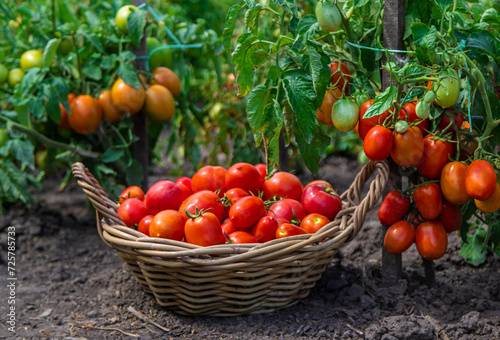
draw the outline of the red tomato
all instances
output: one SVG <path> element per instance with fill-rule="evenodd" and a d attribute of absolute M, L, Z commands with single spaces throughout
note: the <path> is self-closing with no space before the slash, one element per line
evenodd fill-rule
<path fill-rule="evenodd" d="M 427 184 L 416 187 L 414 194 L 414 200 L 416 205 L 419 212 L 423 218 L 429 220 L 433 220 L 437 218 L 442 213 L 443 209 L 442 198 L 440 189 L 438 183 L 432 182 Z"/>
<path fill-rule="evenodd" d="M 414 126 L 408 128 L 406 132 L 402 134 L 395 132 L 394 135 L 394 142 L 393 149 L 391 153 L 391 157 L 397 165 L 404 167 L 409 167 L 414 166 L 419 164 L 423 156 L 424 150 L 424 144 L 422 134 L 420 130 Z"/>
<path fill-rule="evenodd" d="M 424 139 L 424 152 L 421 163 L 417 167 L 417 171 L 423 176 L 429 179 L 436 179 L 440 177 L 443 167 L 449 162 L 452 155 L 452 144 L 449 142 L 440 140 L 431 134 L 428 134 Z"/>
<path fill-rule="evenodd" d="M 194 193 L 185 185 L 181 183 L 177 184 L 180 189 L 181 189 L 182 193 L 182 202 Z"/>
<path fill-rule="evenodd" d="M 145 205 L 144 202 L 136 198 L 129 198 L 121 203 L 118 209 L 117 213 L 122 219 L 126 225 L 126 226 L 131 227 L 139 223 L 142 218 L 148 214 L 148 210 Z"/>
<path fill-rule="evenodd" d="M 149 227 L 149 233 L 151 237 L 165 238 L 178 241 L 182 241 L 184 237 L 184 229 L 186 221 L 186 218 L 179 213 L 178 211 L 174 210 L 165 210 L 156 214 L 153 218 Z"/>
<path fill-rule="evenodd" d="M 187 218 L 186 210 L 191 214 L 196 214 L 196 207 L 198 211 L 211 209 L 209 211 L 217 216 L 220 222 L 224 219 L 225 215 L 225 210 L 223 204 L 219 201 L 220 199 L 217 194 L 212 191 L 206 190 L 196 192 L 185 200 L 182 203 L 179 209 L 180 213 Z"/>
<path fill-rule="evenodd" d="M 327 188 L 329 188 L 333 190 L 333 186 L 329 183 L 323 180 L 314 180 L 310 182 L 304 187 L 304 190 L 309 186 L 317 184 L 321 184 L 321 185 L 325 186 L 325 190 Z"/>
<path fill-rule="evenodd" d="M 214 192 L 218 192 L 219 197 L 223 197 L 226 190 L 225 179 L 227 171 L 223 167 L 217 166 L 204 166 L 198 170 L 192 178 L 191 184 L 193 193 L 205 190 L 213 191 Z"/>
<path fill-rule="evenodd" d="M 258 239 L 262 243 L 275 239 L 276 235 L 276 231 L 279 225 L 277 219 L 270 216 L 266 216 L 261 218 L 252 230 L 252 235 Z"/>
<path fill-rule="evenodd" d="M 497 182 L 497 177 L 494 169 L 489 162 L 482 160 L 475 160 L 465 169 L 465 188 L 470 197 L 482 201 L 489 199 L 493 194 L 495 190 Z"/>
<path fill-rule="evenodd" d="M 303 229 L 308 233 L 312 233 L 311 234 L 315 233 L 324 226 L 331 222 L 330 221 L 329 219 L 323 215 L 315 213 L 310 213 L 312 214 L 309 214 L 301 221 L 300 226 Z"/>
<path fill-rule="evenodd" d="M 447 133 L 451 132 L 455 133 L 455 129 L 459 129 L 464 121 L 464 117 L 462 113 L 461 112 L 457 112 L 454 110 L 449 109 L 444 111 L 440 118 L 440 121 L 437 127 L 445 133 Z M 452 119 L 453 121 L 454 124 L 452 124 Z"/>
<path fill-rule="evenodd" d="M 417 213 L 419 212 L 411 212 L 408 217 L 407 219 L 409 222 L 414 227 L 415 231 L 421 223 L 425 222 L 425 220 Z"/>
<path fill-rule="evenodd" d="M 120 203 L 129 198 L 136 198 L 142 201 L 144 200 L 145 196 L 144 192 L 140 187 L 136 186 L 131 186 L 127 188 L 120 194 L 119 199 Z"/>
<path fill-rule="evenodd" d="M 239 188 L 246 190 L 254 195 L 258 195 L 259 191 L 261 191 L 264 180 L 261 176 L 259 171 L 252 165 L 248 163 L 238 163 L 231 166 L 228 170 L 225 179 L 225 183 L 226 189 Z"/>
<path fill-rule="evenodd" d="M 296 200 L 300 200 L 303 190 L 303 186 L 300 180 L 294 175 L 287 172 L 277 172 L 269 179 L 264 181 L 263 188 L 263 198 L 266 200 L 276 196 Z"/>
<path fill-rule="evenodd" d="M 365 114 L 374 101 L 375 100 L 371 99 L 363 104 L 360 109 L 360 119 L 358 125 L 358 134 L 363 141 L 367 133 L 373 126 L 383 124 L 387 120 L 390 115 L 390 111 L 385 111 L 380 115 L 369 118 L 363 118 Z"/>
<path fill-rule="evenodd" d="M 282 218 L 290 222 L 293 219 L 298 220 L 302 220 L 306 215 L 306 211 L 303 205 L 299 201 L 287 198 L 278 201 L 272 205 L 267 214 L 269 216 L 271 216 L 277 219 Z"/>
<path fill-rule="evenodd" d="M 251 196 L 249 192 L 243 189 L 239 188 L 233 188 L 228 190 L 227 190 L 225 194 L 226 196 L 229 200 L 231 205 L 238 201 L 240 199 L 244 197 Z"/>
<path fill-rule="evenodd" d="M 259 172 L 259 173 L 264 181 L 267 174 L 267 168 L 266 164 L 258 164 L 254 166 Z"/>
<path fill-rule="evenodd" d="M 158 181 L 147 191 L 146 196 L 144 201 L 146 206 L 150 213 L 155 214 L 163 210 L 177 210 L 181 204 L 183 200 L 183 194 L 181 189 L 174 182 L 168 181 Z"/>
<path fill-rule="evenodd" d="M 97 99 L 89 95 L 79 95 L 70 102 L 70 114 L 67 118 L 72 129 L 80 134 L 89 134 L 98 128 L 103 116 L 103 111 Z"/>
<path fill-rule="evenodd" d="M 332 80 L 332 85 L 336 87 L 344 92 L 344 94 L 349 95 L 349 81 L 353 78 L 346 64 L 338 60 L 334 60 L 330 65 Z M 340 72 L 336 72 L 339 70 L 339 63 L 340 65 Z"/>
<path fill-rule="evenodd" d="M 456 205 L 460 205 L 464 204 L 470 200 L 470 197 L 466 190 L 465 185 L 465 175 L 466 165 L 461 162 L 448 162 L 443 168 L 441 172 L 440 182 L 442 193 L 445 199 L 451 203 Z"/>
<path fill-rule="evenodd" d="M 301 199 L 301 201 L 307 213 L 317 213 L 327 217 L 330 221 L 334 219 L 342 207 L 342 201 L 339 195 L 335 191 L 320 184 L 315 184 L 307 187 L 303 192 Z"/>
<path fill-rule="evenodd" d="M 434 260 L 438 259 L 443 256 L 446 251 L 448 240 L 446 231 L 441 223 L 436 221 L 431 221 L 429 222 L 425 222 L 419 225 L 416 232 L 416 236 L 415 241 L 417 249 L 422 258 L 429 260 Z"/>
<path fill-rule="evenodd" d="M 484 213 L 488 213 L 489 214 L 494 213 L 500 209 L 500 186 L 497 182 L 496 187 L 496 188 L 494 192 L 491 197 L 486 200 L 482 201 L 475 199 L 475 204 L 478 209 Z"/>
<path fill-rule="evenodd" d="M 333 126 L 334 124 L 332 120 L 332 110 L 333 106 L 338 99 L 342 97 L 342 93 L 340 89 L 336 88 L 332 89 L 328 89 L 325 94 L 324 98 L 321 105 L 317 110 L 316 116 L 317 120 L 328 126 Z"/>
<path fill-rule="evenodd" d="M 149 232 L 149 228 L 154 216 L 148 214 L 141 219 L 138 225 L 138 231 L 148 236 L 150 236 Z"/>
<path fill-rule="evenodd" d="M 364 139 L 363 148 L 365 153 L 368 158 L 374 161 L 383 161 L 391 154 L 393 147 L 394 136 L 391 130 L 383 126 L 375 126 L 368 131 Z"/>
<path fill-rule="evenodd" d="M 409 122 L 407 123 L 411 123 L 415 121 L 419 121 L 421 122 L 416 125 L 421 131 L 423 136 L 426 135 L 430 124 L 429 119 L 425 119 L 423 120 L 418 117 L 416 113 L 415 106 L 416 108 L 416 102 L 410 102 L 405 104 L 404 104 L 398 115 L 399 120 L 403 120 Z"/>
<path fill-rule="evenodd" d="M 185 224 L 184 232 L 185 231 L 186 242 L 200 246 L 209 246 L 213 245 L 224 244 L 227 240 L 222 230 L 218 217 L 210 212 L 204 212 L 204 213 L 194 218 L 189 218 Z"/>
<path fill-rule="evenodd" d="M 228 236 L 232 234 L 233 232 L 237 231 L 237 230 L 234 226 L 230 220 L 224 222 L 221 227 L 224 234 Z"/>
<path fill-rule="evenodd" d="M 276 233 L 276 239 L 292 236 L 304 234 L 308 233 L 303 229 L 295 225 L 288 223 L 284 223 L 277 228 Z"/>
<path fill-rule="evenodd" d="M 266 216 L 267 212 L 264 202 L 261 198 L 254 196 L 248 196 L 240 199 L 232 205 L 229 211 L 229 217 L 231 221 L 236 228 L 240 230 L 248 230 L 254 227 L 259 221 L 262 217 Z"/>
<path fill-rule="evenodd" d="M 443 200 L 443 211 L 441 215 L 437 221 L 441 222 L 447 233 L 450 233 L 454 231 L 459 230 L 462 224 L 463 218 L 462 213 L 460 207 L 451 203 L 446 200 Z"/>
<path fill-rule="evenodd" d="M 181 184 L 185 186 L 190 190 L 192 191 L 192 180 L 188 177 L 179 177 L 175 182 L 177 185 Z"/>
<path fill-rule="evenodd" d="M 411 224 L 404 220 L 400 220 L 394 224 L 388 229 L 384 238 L 384 246 L 387 252 L 391 254 L 400 254 L 407 250 L 413 243 L 415 239 L 415 231 Z"/>
<path fill-rule="evenodd" d="M 259 241 L 251 234 L 247 232 L 243 231 L 236 231 L 229 235 L 229 239 L 232 244 L 238 244 L 255 243 L 259 243 Z"/>
<path fill-rule="evenodd" d="M 408 211 L 411 205 L 411 201 L 409 197 L 403 195 L 399 192 L 395 190 L 391 190 L 385 197 L 378 211 L 378 217 L 382 225 L 388 225 L 390 226 L 401 220 Z"/>
<path fill-rule="evenodd" d="M 285 223 L 290 223 L 290 221 L 284 218 L 276 217 L 278 218 L 275 218 L 278 223 L 278 227 L 279 226 Z"/>

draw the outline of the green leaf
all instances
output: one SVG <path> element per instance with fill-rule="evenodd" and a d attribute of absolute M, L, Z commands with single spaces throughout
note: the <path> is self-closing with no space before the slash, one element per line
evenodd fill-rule
<path fill-rule="evenodd" d="M 257 49 L 256 46 L 257 37 L 256 37 L 250 33 L 243 33 L 238 39 L 238 43 L 232 55 L 232 61 L 235 66 L 237 72 L 238 96 L 245 96 L 251 89 L 253 85 L 254 73 L 254 65 L 252 57 L 253 52 Z"/>
<path fill-rule="evenodd" d="M 21 94 L 23 98 L 27 98 L 32 92 L 37 85 L 42 81 L 46 74 L 46 69 L 41 69 L 36 67 L 28 70 L 22 80 L 21 85 L 21 90 L 22 94 Z"/>
<path fill-rule="evenodd" d="M 316 106 L 320 107 L 324 97 L 325 92 L 327 88 L 330 83 L 330 79 L 331 71 L 328 65 L 330 61 L 329 57 L 323 53 L 319 51 L 315 45 L 306 44 L 306 50 L 309 55 L 310 61 L 309 63 L 311 76 L 313 81 L 313 84 L 316 95 Z"/>
<path fill-rule="evenodd" d="M 147 12 L 142 10 L 133 10 L 128 17 L 127 26 L 129 30 L 129 35 L 132 41 L 135 46 L 139 46 L 141 40 L 144 36 L 144 29 L 146 25 L 146 18 Z"/>
<path fill-rule="evenodd" d="M 486 250 L 485 243 L 487 236 L 485 231 L 483 227 L 479 226 L 474 234 L 475 235 L 467 235 L 467 243 L 462 241 L 460 252 L 459 254 L 471 265 L 477 266 L 485 262 L 486 258 Z"/>
<path fill-rule="evenodd" d="M 27 179 L 32 177 L 19 169 L 10 159 L 3 159 L 0 163 L 0 198 L 2 198 L 3 202 L 11 202 L 13 203 L 19 200 L 29 206 L 31 204 L 35 202 L 34 199 L 28 190 Z"/>
<path fill-rule="evenodd" d="M 77 18 L 71 10 L 67 0 L 59 0 L 61 1 L 57 1 L 59 9 L 59 13 L 60 17 L 62 23 L 68 23 L 73 24 L 77 26 L 81 25 L 80 24 L 79 20 Z"/>
<path fill-rule="evenodd" d="M 495 59 L 498 60 L 498 56 L 500 52 L 500 44 L 495 36 L 491 32 L 487 31 L 480 31 L 478 32 L 474 32 L 467 37 L 466 41 L 466 45 L 469 50 L 470 48 L 469 57 L 473 59 L 476 58 L 487 64 L 487 57 L 483 54 L 486 54 Z"/>
<path fill-rule="evenodd" d="M 299 22 L 297 28 L 297 33 L 299 36 L 304 35 L 310 30 L 315 32 L 317 31 L 319 27 L 316 16 L 314 15 L 309 14 L 302 17 L 302 18 Z"/>
<path fill-rule="evenodd" d="M 119 56 L 120 57 L 122 61 L 129 62 L 135 61 L 136 57 L 134 53 L 132 51 L 128 51 L 128 50 L 126 51 L 122 51 Z"/>
<path fill-rule="evenodd" d="M 101 67 L 106 70 L 112 69 L 119 60 L 119 57 L 115 54 L 114 54 L 107 56 L 103 56 L 102 60 L 101 61 Z"/>
<path fill-rule="evenodd" d="M 295 139 L 299 147 L 300 154 L 303 158 L 305 163 L 308 168 L 313 174 L 317 174 L 319 170 L 319 161 L 323 156 L 325 151 L 330 144 L 331 140 L 327 135 L 326 136 L 320 128 L 315 135 L 312 141 L 309 144 L 299 129 L 295 129 Z"/>
<path fill-rule="evenodd" d="M 95 65 L 87 64 L 82 68 L 82 73 L 87 76 L 87 77 L 96 81 L 98 81 L 102 79 L 102 72 L 101 68 Z"/>
<path fill-rule="evenodd" d="M 49 40 L 45 47 L 43 54 L 42 61 L 44 67 L 49 67 L 52 62 L 54 57 L 61 42 L 61 38 L 54 38 L 50 40 Z"/>
<path fill-rule="evenodd" d="M 264 85 L 258 85 L 250 91 L 248 95 L 247 108 L 247 117 L 251 128 L 254 133 L 260 133 L 266 122 L 265 108 L 269 101 L 269 89 Z"/>
<path fill-rule="evenodd" d="M 499 31 L 500 29 L 500 17 L 496 9 L 492 8 L 488 8 L 481 16 L 480 22 L 482 23 L 486 23 L 490 26 L 497 31 Z"/>
<path fill-rule="evenodd" d="M 286 98 L 290 103 L 295 113 L 298 127 L 302 132 L 305 139 L 309 144 L 312 140 L 316 131 L 316 114 L 317 108 L 315 104 L 316 94 L 313 85 L 313 81 L 310 75 L 301 70 L 294 70 L 286 73 L 283 82 L 284 87 L 286 94 Z"/>
<path fill-rule="evenodd" d="M 28 99 L 28 107 L 31 113 L 35 118 L 41 122 L 45 122 L 46 121 L 46 117 L 44 115 L 44 106 L 41 98 L 32 96 Z"/>
<path fill-rule="evenodd" d="M 84 36 L 99 52 L 104 53 L 104 49 L 102 44 L 97 38 L 94 34 L 95 33 L 90 33 L 85 30 L 82 30 L 80 31 Z"/>
<path fill-rule="evenodd" d="M 362 7 L 368 3 L 370 1 L 368 0 L 353 0 L 355 10 L 357 8 L 358 8 Z"/>
<path fill-rule="evenodd" d="M 439 8 L 443 13 L 447 11 L 448 7 L 451 7 L 449 6 L 453 5 L 453 0 L 433 0 L 433 1 Z"/>
<path fill-rule="evenodd" d="M 34 146 L 27 140 L 15 139 L 11 141 L 12 145 L 11 146 L 12 155 L 24 165 L 28 166 L 30 169 L 34 170 L 35 166 L 34 155 Z"/>
<path fill-rule="evenodd" d="M 45 85 L 43 88 L 43 92 L 47 101 L 45 107 L 47 113 L 51 120 L 58 124 L 60 123 L 61 119 L 61 113 L 59 105 L 60 101 L 58 97 L 58 93 L 53 90 L 51 86 Z M 68 113 L 70 112 L 67 108 Z"/>
<path fill-rule="evenodd" d="M 378 95 L 374 98 L 374 102 L 372 104 L 366 112 L 363 118 L 369 118 L 380 115 L 385 111 L 389 109 L 392 105 L 397 96 L 397 86 L 391 85 L 383 92 Z"/>
<path fill-rule="evenodd" d="M 137 88 L 141 88 L 141 84 L 138 78 L 135 68 L 129 64 L 123 63 L 121 63 L 117 70 L 118 76 L 126 83 Z"/>
<path fill-rule="evenodd" d="M 229 10 L 227 14 L 226 19 L 225 25 L 222 36 L 223 40 L 223 45 L 225 50 L 228 51 L 233 34 L 236 23 L 239 13 L 242 8 L 242 6 L 237 4 L 234 4 Z"/>
<path fill-rule="evenodd" d="M 429 29 L 427 25 L 418 21 L 411 26 L 411 30 L 413 35 L 414 43 L 417 44 L 421 44 L 421 39 L 426 36 L 429 31 Z"/>
<path fill-rule="evenodd" d="M 467 236 L 471 228 L 471 223 L 470 225 L 469 221 L 477 210 L 477 208 L 473 200 L 469 200 L 469 201 L 461 206 L 462 216 L 463 214 L 463 220 L 462 224 L 460 228 L 460 235 L 462 239 L 463 242 L 467 242 Z"/>
<path fill-rule="evenodd" d="M 290 30 L 295 31 L 296 30 L 299 19 L 298 18 L 298 10 L 297 5 L 295 0 L 277 0 L 280 5 L 282 6 L 285 11 L 291 15 L 290 26 Z"/>
<path fill-rule="evenodd" d="M 119 159 L 123 156 L 124 152 L 124 149 L 122 148 L 118 149 L 108 148 L 104 153 L 102 157 L 102 162 L 105 163 L 110 163 L 115 161 Z"/>
<path fill-rule="evenodd" d="M 263 6 L 258 3 L 253 3 L 252 7 L 247 10 L 245 14 L 245 23 L 247 27 L 251 30 L 253 30 L 257 28 L 258 27 L 258 23 L 259 15 L 262 10 Z"/>

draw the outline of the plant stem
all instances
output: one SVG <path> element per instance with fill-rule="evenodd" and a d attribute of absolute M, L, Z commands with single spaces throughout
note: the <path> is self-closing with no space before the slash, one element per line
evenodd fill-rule
<path fill-rule="evenodd" d="M 32 137 L 42 143 L 46 145 L 51 147 L 60 149 L 70 151 L 78 155 L 89 158 L 97 159 L 102 157 L 102 154 L 91 151 L 81 149 L 62 143 L 53 140 L 36 131 L 31 128 L 25 126 L 15 122 L 5 117 L 0 115 L 0 121 L 4 122 L 9 126 Z"/>
<path fill-rule="evenodd" d="M 50 1 L 52 2 L 52 20 L 53 30 L 55 33 L 56 29 L 56 25 L 55 8 L 55 0 Z"/>

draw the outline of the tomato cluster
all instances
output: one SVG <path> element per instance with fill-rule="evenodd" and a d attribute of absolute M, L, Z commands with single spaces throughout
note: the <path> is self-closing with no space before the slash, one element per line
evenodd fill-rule
<path fill-rule="evenodd" d="M 341 197 L 333 190 L 332 185 L 322 180 L 313 181 L 304 187 L 299 178 L 289 172 L 277 172 L 267 177 L 265 164 L 259 164 L 255 166 L 248 163 L 237 163 L 226 169 L 220 166 L 205 166 L 198 170 L 192 178 L 182 177 L 173 182 L 164 180 L 154 183 L 145 194 L 141 187 L 134 186 L 126 188 L 120 196 L 118 214 L 126 224 L 149 236 L 181 241 L 201 246 L 207 246 L 228 243 L 263 243 L 274 239 L 303 234 L 314 233 L 334 219 L 342 207 Z"/>
<path fill-rule="evenodd" d="M 81 134 L 88 134 L 96 130 L 103 119 L 115 124 L 126 114 L 133 115 L 143 110 L 150 119 L 156 122 L 167 122 L 173 117 L 175 110 L 175 97 L 179 96 L 181 91 L 181 82 L 177 75 L 167 67 L 159 67 L 154 70 L 151 84 L 147 85 L 147 80 L 141 75 L 141 89 L 125 83 L 120 77 L 115 81 L 111 89 L 104 89 L 97 98 L 87 95 L 81 95 L 69 94 L 68 99 L 70 114 L 60 102 L 61 119 L 58 125 L 64 129 L 71 129 Z"/>

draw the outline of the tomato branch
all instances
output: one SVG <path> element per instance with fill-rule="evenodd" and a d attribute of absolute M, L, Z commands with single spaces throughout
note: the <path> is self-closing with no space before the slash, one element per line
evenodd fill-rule
<path fill-rule="evenodd" d="M 102 157 L 102 154 L 95 152 L 81 149 L 59 142 L 53 140 L 36 131 L 31 128 L 25 126 L 15 122 L 5 117 L 0 115 L 0 121 L 4 122 L 9 126 L 32 137 L 37 140 L 43 144 L 51 147 L 60 149 L 70 151 L 78 155 L 89 158 L 97 159 Z"/>

